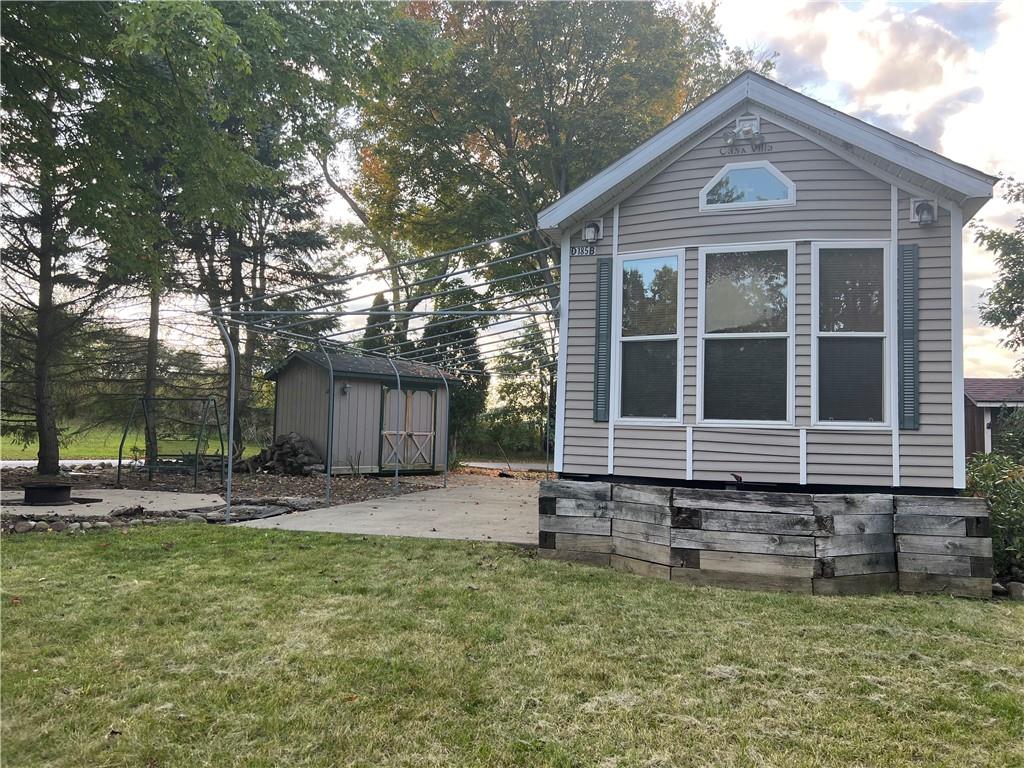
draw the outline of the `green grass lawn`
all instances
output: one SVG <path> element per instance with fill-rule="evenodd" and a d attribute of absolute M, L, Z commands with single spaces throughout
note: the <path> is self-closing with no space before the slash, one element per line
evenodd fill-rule
<path fill-rule="evenodd" d="M 72 438 L 69 443 L 61 448 L 60 459 L 99 459 L 116 460 L 122 435 L 123 427 L 96 427 Z M 7 460 L 33 460 L 37 458 L 38 445 L 34 443 L 26 445 L 15 442 L 10 435 L 2 434 L 0 438 L 0 457 Z M 161 454 L 174 455 L 180 453 L 192 453 L 195 448 L 195 440 L 178 440 L 164 439 L 160 441 Z M 145 443 L 143 434 L 130 433 L 125 444 L 124 457 L 131 460 L 136 454 L 141 458 L 145 453 Z M 248 444 L 245 452 L 246 456 L 258 452 L 259 448 L 256 444 Z M 207 449 L 212 453 L 219 453 L 219 444 L 215 440 Z"/>
<path fill-rule="evenodd" d="M 1024 605 L 936 597 L 818 598 L 688 588 L 605 570 L 535 559 L 528 551 L 494 545 L 184 526 L 152 527 L 121 533 L 12 536 L 2 542 L 2 747 L 10 766 L 602 766 L 1024 766 Z"/>

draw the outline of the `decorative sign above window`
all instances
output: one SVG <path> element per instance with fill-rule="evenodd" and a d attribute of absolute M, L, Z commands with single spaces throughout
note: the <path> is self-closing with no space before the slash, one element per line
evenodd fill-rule
<path fill-rule="evenodd" d="M 723 132 L 722 136 L 725 146 L 720 149 L 720 154 L 724 156 L 766 153 L 773 151 L 772 145 L 767 143 L 764 135 L 760 130 L 760 118 L 748 112 L 739 116 L 736 120 L 735 127 L 727 129 Z"/>

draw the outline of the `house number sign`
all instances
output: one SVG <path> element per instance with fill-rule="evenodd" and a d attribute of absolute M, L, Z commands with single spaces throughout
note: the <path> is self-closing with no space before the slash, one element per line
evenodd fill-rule
<path fill-rule="evenodd" d="M 578 246 L 570 246 L 570 256 L 595 256 L 597 252 L 597 249 L 595 245 L 582 245 Z"/>

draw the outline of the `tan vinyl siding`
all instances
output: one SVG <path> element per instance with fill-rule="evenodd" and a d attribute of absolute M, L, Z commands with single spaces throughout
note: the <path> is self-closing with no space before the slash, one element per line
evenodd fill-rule
<path fill-rule="evenodd" d="M 799 427 L 807 428 L 807 483 L 887 485 L 892 482 L 892 432 L 812 429 L 811 308 L 812 293 L 811 242 L 829 240 L 889 240 L 891 236 L 891 186 L 812 142 L 777 126 L 762 114 L 761 126 L 772 152 L 725 156 L 719 132 L 700 142 L 619 203 L 618 253 L 685 247 L 682 383 L 684 425 L 693 425 L 693 480 L 730 481 L 733 472 L 752 482 L 800 483 Z M 698 246 L 776 241 L 796 243 L 795 296 L 794 427 L 714 428 L 697 426 Z M 903 486 L 952 487 L 951 351 L 949 269 L 949 213 L 943 210 L 938 225 L 923 231 L 908 223 L 908 195 L 900 193 L 899 242 L 918 242 L 921 246 L 921 431 L 901 433 L 901 470 Z M 574 257 L 571 264 L 565 406 L 564 473 L 607 474 L 608 424 L 593 422 L 593 381 L 595 258 Z M 796 184 L 796 205 L 739 212 L 699 212 L 699 190 L 727 163 L 767 160 Z M 614 429 L 614 474 L 627 476 L 686 479 L 686 426 L 643 426 L 618 423 Z M 604 215 L 605 237 L 598 246 L 599 256 L 611 255 L 613 217 L 610 211 Z"/>
<path fill-rule="evenodd" d="M 745 482 L 799 483 L 800 477 L 799 431 L 791 428 L 769 429 L 732 429 L 695 427 L 693 431 L 693 480 L 734 482 L 733 473 L 740 475 Z"/>
<path fill-rule="evenodd" d="M 919 267 L 920 430 L 900 432 L 900 468 L 902 485 L 950 488 L 953 483 L 952 370 L 950 214 L 940 207 L 937 223 L 925 229 L 909 221 L 911 196 L 901 191 L 899 195 L 899 219 L 898 236 L 900 244 L 915 243 L 919 245 Z"/>
<path fill-rule="evenodd" d="M 811 424 L 812 372 L 812 330 L 811 326 L 812 310 L 812 267 L 811 246 L 809 242 L 798 242 L 796 247 L 795 308 L 795 363 L 794 367 L 795 393 L 794 403 L 795 411 L 795 422 L 799 427 Z"/>
<path fill-rule="evenodd" d="M 847 485 L 854 484 L 890 486 L 892 481 L 892 435 L 890 431 L 866 431 L 807 430 L 807 482 L 811 484 L 830 484 Z"/>
<path fill-rule="evenodd" d="M 624 476 L 650 477 L 685 480 L 686 476 L 686 431 L 677 427 L 641 426 L 620 426 L 615 428 L 615 473 Z"/>
<path fill-rule="evenodd" d="M 597 246 L 597 257 L 572 257 L 570 267 L 570 282 L 566 365 L 564 434 L 562 471 L 566 473 L 595 474 L 607 474 L 608 440 L 608 424 L 593 421 L 593 403 L 596 290 L 596 258 L 612 256 L 612 215 L 609 211 L 604 217 L 604 237 Z M 577 231 L 571 239 L 571 245 L 580 245 L 582 242 Z"/>
<path fill-rule="evenodd" d="M 731 156 L 721 156 L 722 142 L 718 133 L 697 145 L 621 204 L 619 246 L 622 250 L 766 240 L 795 240 L 869 238 L 889 238 L 890 194 L 889 185 L 803 138 L 762 119 L 761 126 L 772 152 Z M 766 159 L 796 184 L 796 205 L 740 212 L 699 212 L 698 196 L 701 189 L 726 163 Z"/>

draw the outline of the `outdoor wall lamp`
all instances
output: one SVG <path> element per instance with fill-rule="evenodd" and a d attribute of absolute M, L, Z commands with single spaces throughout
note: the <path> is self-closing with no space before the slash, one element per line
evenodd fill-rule
<path fill-rule="evenodd" d="M 602 238 L 603 222 L 599 220 L 591 220 L 584 224 L 582 232 L 582 239 L 588 243 L 596 243 Z"/>
<path fill-rule="evenodd" d="M 932 226 L 936 221 L 936 207 L 934 202 L 929 200 L 912 200 L 912 210 L 911 221 L 916 222 L 921 226 Z"/>
<path fill-rule="evenodd" d="M 351 384 L 347 383 L 342 384 L 341 391 L 341 396 L 347 396 L 351 389 Z"/>

